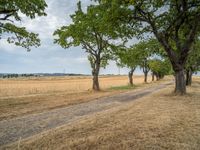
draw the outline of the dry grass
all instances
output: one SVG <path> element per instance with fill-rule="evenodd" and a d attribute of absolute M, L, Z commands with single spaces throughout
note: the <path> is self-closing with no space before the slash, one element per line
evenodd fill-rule
<path fill-rule="evenodd" d="M 0 80 L 0 98 L 11 97 L 24 96 L 29 95 L 33 95 L 40 94 L 38 95 L 44 94 L 66 92 L 71 94 L 72 93 L 76 93 L 83 92 L 87 91 L 91 89 L 92 83 L 91 77 L 83 77 L 79 76 L 81 77 L 57 77 L 51 78 L 53 77 L 32 78 L 28 79 L 24 78 L 20 79 L 12 79 Z M 116 86 L 127 85 L 128 81 L 127 76 L 109 76 L 107 77 L 100 77 L 100 85 L 103 90 L 112 86 Z M 135 84 L 139 84 L 143 83 L 143 76 L 134 76 L 134 78 Z"/>
<path fill-rule="evenodd" d="M 78 149 L 131 149 L 163 149 L 198 150 L 200 147 L 200 83 L 199 78 L 192 87 L 188 89 L 189 94 L 185 96 L 173 96 L 171 93 L 173 86 L 151 95 L 130 103 L 113 109 L 108 111 L 91 116 L 77 123 L 77 122 L 70 125 L 61 127 L 51 131 L 21 141 L 20 145 L 20 149 Z M 17 143 L 16 143 L 6 148 L 11 149 L 17 149 Z"/>
<path fill-rule="evenodd" d="M 88 101 L 101 97 L 112 95 L 123 91 L 118 90 L 116 91 L 106 89 L 112 86 L 116 86 L 127 85 L 127 76 L 114 76 L 110 77 L 100 77 L 100 83 L 103 91 L 99 93 L 88 90 L 91 86 L 91 77 L 68 77 L 46 78 L 24 79 L 20 79 L 0 80 L 0 120 L 6 119 L 27 114 L 41 112 L 47 110 L 56 108 Z M 134 79 L 136 85 L 139 85 L 143 83 L 143 76 L 135 76 Z"/>

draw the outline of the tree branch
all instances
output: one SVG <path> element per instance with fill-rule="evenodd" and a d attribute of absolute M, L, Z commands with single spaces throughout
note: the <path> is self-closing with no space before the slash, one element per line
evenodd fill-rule
<path fill-rule="evenodd" d="M 84 41 L 82 41 L 83 45 L 82 43 L 84 49 L 88 50 L 89 53 L 95 56 L 97 55 L 97 53 L 95 49 L 93 49 L 93 47 L 86 42 Z"/>
<path fill-rule="evenodd" d="M 200 21 L 199 20 L 200 15 L 197 15 L 194 23 L 192 26 L 192 28 L 191 28 L 184 44 L 181 49 L 181 53 L 180 57 L 181 55 L 180 59 L 180 63 L 184 64 L 186 63 L 187 55 L 188 57 L 188 52 L 189 52 L 192 45 L 195 39 L 197 31 L 199 24 Z"/>

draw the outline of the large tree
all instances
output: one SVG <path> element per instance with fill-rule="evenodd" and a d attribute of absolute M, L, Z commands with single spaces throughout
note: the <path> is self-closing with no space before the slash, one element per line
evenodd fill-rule
<path fill-rule="evenodd" d="M 33 19 L 37 16 L 42 16 L 46 15 L 44 11 L 47 6 L 47 5 L 44 0 L 0 0 L 0 40 L 4 34 L 5 38 L 6 37 L 9 43 L 13 43 L 18 46 L 21 46 L 29 50 L 31 46 L 36 46 L 36 47 L 40 45 L 40 41 L 37 34 L 27 31 L 25 27 L 17 26 L 17 22 L 21 22 L 22 18 L 22 14 L 31 19 Z"/>
<path fill-rule="evenodd" d="M 64 26 L 59 29 L 55 31 L 54 35 L 58 36 L 58 38 L 54 41 L 63 47 L 64 48 L 68 48 L 74 46 L 82 46 L 82 47 L 88 55 L 88 59 L 91 65 L 92 70 L 93 82 L 93 87 L 92 85 L 93 90 L 100 90 L 98 77 L 99 75 L 100 67 L 104 67 L 106 66 L 109 59 L 111 58 L 110 51 L 113 46 L 112 43 L 112 39 L 115 39 L 119 36 L 114 32 L 113 32 L 117 26 L 112 24 L 104 24 L 105 20 L 104 14 L 106 9 L 106 6 L 99 5 L 99 6 L 95 5 L 91 5 L 87 7 L 87 11 L 85 13 L 82 9 L 81 7 L 81 3 L 80 0 L 77 4 L 78 10 L 72 15 L 71 16 L 73 23 L 67 26 Z"/>
<path fill-rule="evenodd" d="M 186 89 L 184 73 L 184 69 L 187 59 L 189 53 L 194 42 L 198 32 L 200 28 L 200 1 L 198 0 L 153 0 L 142 0 L 138 1 L 134 0 L 103 0 L 100 2 L 110 4 L 110 9 L 108 10 L 113 15 L 110 15 L 109 20 L 115 22 L 121 21 L 123 23 L 131 24 L 130 27 L 132 30 L 136 30 L 139 35 L 143 37 L 147 37 L 147 35 L 151 35 L 155 36 L 166 52 L 172 65 L 173 69 L 175 73 L 175 93 L 180 94 L 186 94 Z M 126 13 L 121 13 L 120 9 L 126 9 Z"/>

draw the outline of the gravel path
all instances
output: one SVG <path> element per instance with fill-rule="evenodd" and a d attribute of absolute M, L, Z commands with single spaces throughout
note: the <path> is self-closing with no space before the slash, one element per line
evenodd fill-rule
<path fill-rule="evenodd" d="M 167 83 L 165 84 L 157 85 L 153 87 L 141 90 L 136 92 L 132 91 L 113 96 L 101 98 L 88 102 L 70 106 L 64 108 L 60 108 L 41 113 L 36 114 L 32 114 L 7 120 L 0 121 L 0 146 L 11 143 L 17 141 L 21 138 L 23 139 L 34 135 L 53 128 L 75 121 L 87 115 L 89 115 L 106 110 L 121 105 L 122 103 L 126 103 L 137 99 L 147 95 L 164 88 L 172 83 Z"/>

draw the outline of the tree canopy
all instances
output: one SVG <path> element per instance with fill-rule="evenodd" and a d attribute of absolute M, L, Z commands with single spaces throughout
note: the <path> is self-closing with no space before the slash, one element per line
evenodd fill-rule
<path fill-rule="evenodd" d="M 43 0 L 0 0 L 0 40 L 2 37 L 2 35 L 5 35 L 9 43 L 13 43 L 18 46 L 22 46 L 28 50 L 30 50 L 30 47 L 34 46 L 37 47 L 40 45 L 40 41 L 37 34 L 27 31 L 25 27 L 21 27 L 16 25 L 16 22 L 20 22 L 22 19 L 22 14 L 31 19 L 33 19 L 37 16 L 45 16 L 46 14 L 44 11 L 47 6 L 46 2 Z"/>
<path fill-rule="evenodd" d="M 150 69 L 152 72 L 152 74 L 156 76 L 157 80 L 160 80 L 161 79 L 166 75 L 170 74 L 171 68 L 171 66 L 169 62 L 170 61 L 157 59 L 153 59 L 149 61 L 149 65 Z"/>
<path fill-rule="evenodd" d="M 129 26 L 125 26 L 133 29 L 131 30 L 135 30 L 137 36 L 144 38 L 150 36 L 154 36 L 159 42 L 163 47 L 166 52 L 175 72 L 176 80 L 176 85 L 175 92 L 183 95 L 186 91 L 184 73 L 184 67 L 187 61 L 187 58 L 194 42 L 198 35 L 200 28 L 200 0 L 187 0 L 189 1 L 181 0 L 169 0 L 163 1 L 157 0 L 153 1 L 149 0 L 142 0 L 138 1 L 132 0 L 101 0 L 101 3 L 106 3 L 110 4 L 110 13 L 115 14 L 110 16 L 110 20 L 114 22 L 121 22 L 121 24 L 129 24 Z M 125 12 L 121 13 L 122 8 Z"/>

